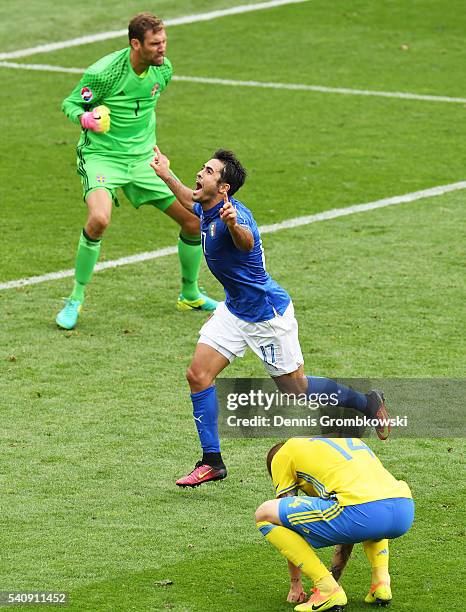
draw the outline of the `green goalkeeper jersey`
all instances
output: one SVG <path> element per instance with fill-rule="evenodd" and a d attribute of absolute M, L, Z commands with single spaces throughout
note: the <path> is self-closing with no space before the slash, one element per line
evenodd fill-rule
<path fill-rule="evenodd" d="M 62 108 L 66 116 L 79 125 L 79 115 L 100 105 L 106 105 L 110 110 L 110 130 L 104 134 L 83 129 L 78 146 L 83 154 L 94 153 L 121 157 L 150 155 L 156 142 L 156 123 L 155 108 L 161 92 L 166 88 L 172 77 L 172 65 L 166 57 L 162 66 L 150 66 L 143 75 L 137 76 L 130 63 L 130 48 L 128 47 L 102 58 L 87 69 L 79 83 L 68 97 L 64 100 Z"/>

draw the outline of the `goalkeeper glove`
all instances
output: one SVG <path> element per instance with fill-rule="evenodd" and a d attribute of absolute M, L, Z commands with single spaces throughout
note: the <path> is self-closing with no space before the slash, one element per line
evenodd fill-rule
<path fill-rule="evenodd" d="M 110 110 L 106 106 L 102 105 L 95 108 L 91 112 L 86 112 L 80 116 L 80 122 L 83 128 L 100 133 L 106 133 L 110 128 Z"/>

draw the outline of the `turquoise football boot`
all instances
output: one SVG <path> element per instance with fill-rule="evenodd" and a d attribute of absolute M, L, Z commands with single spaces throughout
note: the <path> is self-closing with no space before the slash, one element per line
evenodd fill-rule
<path fill-rule="evenodd" d="M 204 311 L 214 311 L 218 305 L 217 301 L 209 297 L 205 293 L 200 293 L 198 297 L 194 300 L 188 300 L 180 293 L 177 303 L 177 309 L 180 311 L 201 310 Z"/>
<path fill-rule="evenodd" d="M 58 314 L 56 318 L 56 324 L 61 328 L 68 330 L 72 330 L 76 326 L 79 315 L 82 309 L 82 303 L 78 300 L 73 300 L 68 298 L 63 308 Z"/>

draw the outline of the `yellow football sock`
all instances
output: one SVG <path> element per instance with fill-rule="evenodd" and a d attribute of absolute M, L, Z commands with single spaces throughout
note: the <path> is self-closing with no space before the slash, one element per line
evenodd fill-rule
<path fill-rule="evenodd" d="M 389 553 L 388 540 L 384 539 L 379 541 L 365 541 L 363 544 L 365 553 L 368 559 L 372 569 L 372 584 L 376 584 L 382 581 L 390 584 L 389 565 Z"/>
<path fill-rule="evenodd" d="M 315 582 L 315 587 L 319 589 L 320 593 L 323 595 L 327 595 L 332 593 L 335 589 L 340 588 L 338 584 L 333 577 L 330 572 L 328 575 Z"/>
<path fill-rule="evenodd" d="M 274 525 L 266 521 L 257 522 L 257 527 L 270 543 L 284 556 L 296 566 L 315 583 L 319 582 L 319 589 L 325 593 L 333 591 L 338 585 L 326 567 L 319 559 L 311 546 L 297 533 L 285 527 Z M 332 580 L 335 585 L 331 584 Z"/>

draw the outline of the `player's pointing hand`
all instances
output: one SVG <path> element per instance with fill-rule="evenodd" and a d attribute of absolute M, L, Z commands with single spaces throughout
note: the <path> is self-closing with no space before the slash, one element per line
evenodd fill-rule
<path fill-rule="evenodd" d="M 219 212 L 220 218 L 228 227 L 234 227 L 237 223 L 237 214 L 236 210 L 229 200 L 227 194 L 224 194 L 224 203 Z"/>
<path fill-rule="evenodd" d="M 150 163 L 150 165 L 154 170 L 159 177 L 163 179 L 170 175 L 170 171 L 169 168 L 170 164 L 169 160 L 160 150 L 156 145 L 153 150 L 155 154 L 153 159 Z"/>

